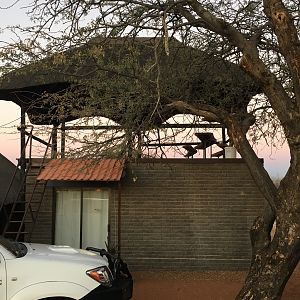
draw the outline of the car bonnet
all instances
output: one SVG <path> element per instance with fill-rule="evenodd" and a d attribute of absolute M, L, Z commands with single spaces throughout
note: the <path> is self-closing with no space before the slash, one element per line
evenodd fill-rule
<path fill-rule="evenodd" d="M 93 252 L 81 249 L 77 249 L 69 246 L 61 245 L 53 245 L 29 243 L 24 243 L 28 250 L 27 256 L 39 256 L 39 257 L 43 256 L 51 258 L 60 258 L 64 260 L 68 260 L 88 262 L 93 263 L 97 262 L 98 265 L 108 265 L 108 262 L 106 258 L 99 255 Z"/>

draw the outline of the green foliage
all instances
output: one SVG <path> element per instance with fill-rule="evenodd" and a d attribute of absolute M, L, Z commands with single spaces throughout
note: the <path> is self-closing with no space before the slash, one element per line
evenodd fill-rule
<path fill-rule="evenodd" d="M 173 111 L 167 110 L 167 105 L 173 101 L 184 101 L 197 108 L 204 104 L 224 109 L 229 112 L 245 113 L 251 97 L 259 91 L 259 86 L 237 66 L 172 39 L 168 42 L 170 50 L 167 56 L 162 38 L 104 38 L 98 37 L 89 41 L 84 46 L 72 48 L 66 52 L 56 53 L 49 57 L 11 73 L 2 79 L 3 83 L 2 87 L 33 86 L 52 85 L 50 92 L 44 93 L 40 96 L 34 89 L 31 96 L 33 101 L 28 108 L 28 112 L 36 119 L 33 114 L 38 114 L 37 103 L 43 103 L 44 109 L 39 112 L 45 114 L 48 106 L 49 114 L 44 119 L 50 118 L 49 123 L 87 116 L 103 116 L 111 119 L 133 132 L 157 126 L 173 115 L 182 112 L 177 110 Z M 26 82 L 27 77 L 31 82 Z M 64 84 L 62 89 L 60 83 Z"/>

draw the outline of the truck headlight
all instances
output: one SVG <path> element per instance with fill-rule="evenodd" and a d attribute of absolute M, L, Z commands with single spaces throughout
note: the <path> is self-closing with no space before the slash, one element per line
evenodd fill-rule
<path fill-rule="evenodd" d="M 110 270 L 105 266 L 101 266 L 103 267 L 100 267 L 86 271 L 86 274 L 104 286 L 111 287 L 112 285 L 112 276 Z"/>

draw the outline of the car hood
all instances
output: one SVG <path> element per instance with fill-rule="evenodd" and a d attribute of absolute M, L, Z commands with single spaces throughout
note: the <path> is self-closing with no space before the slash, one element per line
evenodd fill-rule
<path fill-rule="evenodd" d="M 44 244 L 28 243 L 24 243 L 28 250 L 26 257 L 40 257 L 38 258 L 46 257 L 52 260 L 54 259 L 63 260 L 84 262 L 90 264 L 104 265 L 108 266 L 108 262 L 106 258 L 99 255 L 93 252 L 81 249 L 71 248 L 73 247 L 62 245 L 50 245 Z"/>

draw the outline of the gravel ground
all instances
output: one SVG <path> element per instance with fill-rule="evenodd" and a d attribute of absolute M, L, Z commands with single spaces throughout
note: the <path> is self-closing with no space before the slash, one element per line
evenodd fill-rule
<path fill-rule="evenodd" d="M 247 272 L 162 272 L 133 272 L 134 284 L 134 294 L 132 300 L 233 300 L 242 286 L 246 273 Z M 297 268 L 287 284 L 282 300 L 300 300 L 300 267 Z"/>

